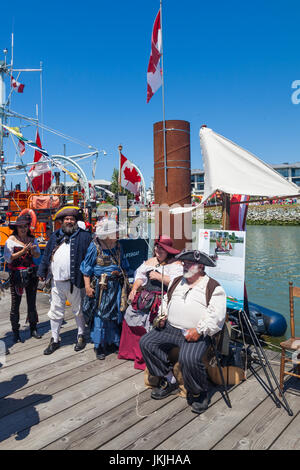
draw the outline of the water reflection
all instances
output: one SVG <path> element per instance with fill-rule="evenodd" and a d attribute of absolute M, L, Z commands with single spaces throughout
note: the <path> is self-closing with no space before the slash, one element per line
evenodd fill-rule
<path fill-rule="evenodd" d="M 249 226 L 247 230 L 246 253 L 246 282 L 249 300 L 276 311 L 284 315 L 289 325 L 289 307 L 288 282 L 293 281 L 295 285 L 300 286 L 300 227 L 262 226 Z M 296 319 L 296 334 L 300 336 L 300 299 L 295 299 Z"/>

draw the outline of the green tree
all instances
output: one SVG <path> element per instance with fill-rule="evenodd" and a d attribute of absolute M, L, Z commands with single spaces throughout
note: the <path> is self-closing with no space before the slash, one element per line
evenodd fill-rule
<path fill-rule="evenodd" d="M 134 194 L 125 189 L 121 187 L 119 187 L 119 173 L 118 169 L 114 168 L 113 173 L 111 179 L 111 190 L 115 195 L 115 199 L 112 199 L 114 198 L 108 196 L 106 199 L 109 203 L 113 204 L 118 202 L 118 196 L 120 195 L 125 196 L 123 195 L 127 196 L 127 203 L 131 202 L 134 198 Z"/>

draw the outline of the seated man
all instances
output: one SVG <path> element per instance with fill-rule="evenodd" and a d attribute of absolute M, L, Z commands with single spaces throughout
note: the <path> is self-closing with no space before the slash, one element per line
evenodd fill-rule
<path fill-rule="evenodd" d="M 168 292 L 167 319 L 162 320 L 159 324 L 159 328 L 155 328 L 141 338 L 140 345 L 144 360 L 151 375 L 161 377 L 159 386 L 151 391 L 151 398 L 160 399 L 167 397 L 177 389 L 178 385 L 172 371 L 168 358 L 168 352 L 177 345 L 180 349 L 178 361 L 181 367 L 185 387 L 188 393 L 188 403 L 192 405 L 192 412 L 201 413 L 208 408 L 208 388 L 207 373 L 202 359 L 210 343 L 209 337 L 214 335 L 222 329 L 226 314 L 226 296 L 225 292 L 218 282 L 207 276 L 204 270 L 205 266 L 216 266 L 213 260 L 203 252 L 190 250 L 182 252 L 175 257 L 183 263 L 184 275 L 173 280 L 169 287 Z"/>

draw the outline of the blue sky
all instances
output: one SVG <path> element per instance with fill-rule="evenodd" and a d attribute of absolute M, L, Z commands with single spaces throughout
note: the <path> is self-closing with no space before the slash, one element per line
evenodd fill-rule
<path fill-rule="evenodd" d="M 191 168 L 203 168 L 198 135 L 200 126 L 204 124 L 255 154 L 267 163 L 300 162 L 300 106 L 292 103 L 292 82 L 300 79 L 300 2 L 289 0 L 283 3 L 276 0 L 241 2 L 236 0 L 207 2 L 192 0 L 163 0 L 163 27 L 166 119 L 182 119 L 191 122 Z M 152 26 L 159 7 L 159 0 L 140 0 L 107 2 L 90 0 L 81 3 L 55 0 L 45 3 L 29 0 L 25 3 L 17 0 L 10 7 L 7 1 L 2 7 L 0 38 L 0 52 L 5 46 L 10 50 L 11 31 L 15 31 L 14 65 L 19 68 L 30 67 L 38 68 L 43 61 L 43 98 L 44 124 L 105 151 L 109 154 L 98 158 L 96 178 L 110 179 L 114 167 L 118 166 L 118 144 L 123 144 L 123 154 L 141 168 L 148 186 L 153 175 L 153 124 L 162 119 L 161 89 L 146 105 L 146 74 L 149 57 Z M 39 102 L 39 74 L 21 74 L 20 81 L 26 85 L 23 95 L 14 93 L 12 109 L 28 116 L 35 116 L 35 104 Z M 50 154 L 62 153 L 64 141 L 44 132 L 42 143 Z M 67 143 L 67 154 L 87 150 Z M 34 139 L 34 129 L 26 128 L 23 135 Z M 82 165 L 91 177 L 91 161 Z M 26 158 L 31 162 L 32 154 L 28 150 Z"/>

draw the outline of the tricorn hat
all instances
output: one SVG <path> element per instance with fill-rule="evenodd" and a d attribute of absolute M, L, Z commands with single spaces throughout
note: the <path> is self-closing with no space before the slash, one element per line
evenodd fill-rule
<path fill-rule="evenodd" d="M 182 250 L 176 257 L 177 260 L 184 261 L 184 260 L 191 261 L 195 263 L 203 264 L 203 265 L 211 267 L 215 267 L 216 263 L 212 260 L 212 258 L 205 253 L 201 251 L 197 250 Z"/>
<path fill-rule="evenodd" d="M 9 223 L 9 227 L 12 231 L 17 226 L 27 225 L 30 226 L 31 222 L 31 216 L 28 214 L 21 214 L 16 220 Z"/>
<path fill-rule="evenodd" d="M 67 216 L 72 216 L 76 218 L 76 220 L 82 220 L 82 208 L 81 210 L 78 206 L 70 205 L 69 206 L 65 206 L 58 210 L 56 214 L 55 215 L 55 219 L 53 220 L 58 220 L 62 219 Z"/>

